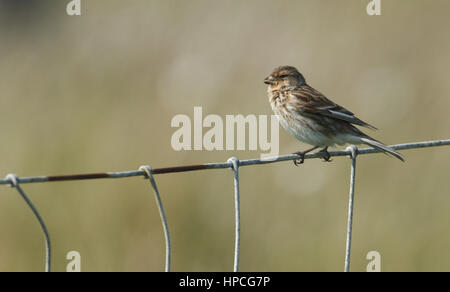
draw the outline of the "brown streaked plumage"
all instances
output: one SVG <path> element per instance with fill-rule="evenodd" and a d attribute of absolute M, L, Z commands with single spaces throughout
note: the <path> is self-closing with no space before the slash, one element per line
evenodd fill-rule
<path fill-rule="evenodd" d="M 295 164 L 302 163 L 304 154 L 322 146 L 322 152 L 326 161 L 329 161 L 329 155 L 326 149 L 331 146 L 349 144 L 366 144 L 382 151 L 404 161 L 403 156 L 391 148 L 363 133 L 354 125 L 365 127 L 376 131 L 375 127 L 359 119 L 350 111 L 326 98 L 324 95 L 307 84 L 305 79 L 301 73 L 294 67 L 290 66 L 282 66 L 275 69 L 264 81 L 268 86 L 269 99 L 273 110 L 279 119 L 281 125 L 293 136 L 301 141 L 315 146 L 307 151 L 297 152 L 301 157 L 300 161 L 294 161 Z"/>

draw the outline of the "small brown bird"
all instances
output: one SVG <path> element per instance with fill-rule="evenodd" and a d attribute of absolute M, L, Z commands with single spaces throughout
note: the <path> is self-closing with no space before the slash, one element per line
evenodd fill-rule
<path fill-rule="evenodd" d="M 357 118 L 353 113 L 328 99 L 322 94 L 307 84 L 304 77 L 295 67 L 289 66 L 282 66 L 275 69 L 269 76 L 264 79 L 264 83 L 268 84 L 268 91 L 270 103 L 272 108 L 279 120 L 281 125 L 293 136 L 300 141 L 314 146 L 313 148 L 300 152 L 295 152 L 302 157 L 298 160 L 293 160 L 295 165 L 303 163 L 305 154 L 323 146 L 321 152 L 325 161 L 330 161 L 330 155 L 327 150 L 330 146 L 349 144 L 366 144 L 380 150 L 397 158 L 404 162 L 403 156 L 391 148 L 376 140 L 367 135 L 353 125 L 361 126 L 376 130 L 375 127 Z"/>

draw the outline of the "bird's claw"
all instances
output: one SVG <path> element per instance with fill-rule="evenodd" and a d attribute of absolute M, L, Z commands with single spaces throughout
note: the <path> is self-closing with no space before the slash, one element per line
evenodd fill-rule
<path fill-rule="evenodd" d="M 294 159 L 293 161 L 294 165 L 298 167 L 299 165 L 304 163 L 305 158 L 304 157 L 305 154 L 302 152 L 295 152 L 297 153 L 293 153 L 298 155 L 301 157 L 298 159 Z"/>
<path fill-rule="evenodd" d="M 318 152 L 319 153 L 322 155 L 322 158 L 324 162 L 330 162 L 333 160 L 329 158 L 332 156 L 330 154 L 327 150 L 326 148 Z"/>

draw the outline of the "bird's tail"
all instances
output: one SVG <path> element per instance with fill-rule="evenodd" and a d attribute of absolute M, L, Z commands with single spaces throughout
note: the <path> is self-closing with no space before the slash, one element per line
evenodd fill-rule
<path fill-rule="evenodd" d="M 388 146 L 385 145 L 380 142 L 373 139 L 369 137 L 365 138 L 361 138 L 361 141 L 366 144 L 384 152 L 393 156 L 397 158 L 403 162 L 405 162 L 405 160 L 401 154 L 397 152 L 393 149 Z"/>

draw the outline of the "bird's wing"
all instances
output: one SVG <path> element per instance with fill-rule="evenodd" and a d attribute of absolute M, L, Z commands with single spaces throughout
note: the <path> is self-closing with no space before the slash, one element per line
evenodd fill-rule
<path fill-rule="evenodd" d="M 318 91 L 307 85 L 305 85 L 300 88 L 296 90 L 291 91 L 290 93 L 295 100 L 297 105 L 296 108 L 299 112 L 303 112 L 313 114 L 317 114 L 349 122 L 349 123 L 365 127 L 375 130 L 377 130 L 377 128 L 363 121 L 356 117 L 353 113 L 341 106 L 331 101 Z"/>

